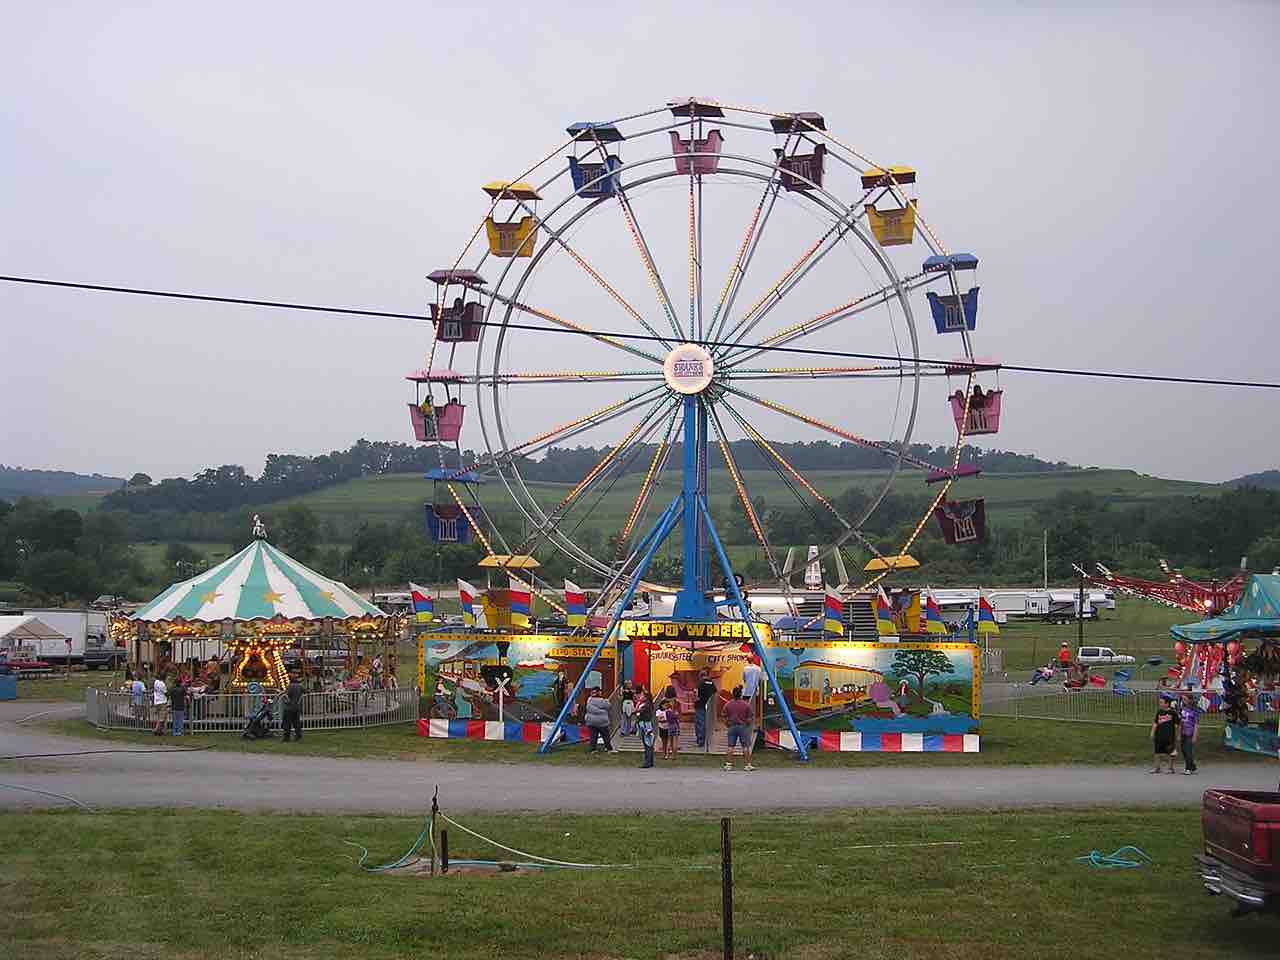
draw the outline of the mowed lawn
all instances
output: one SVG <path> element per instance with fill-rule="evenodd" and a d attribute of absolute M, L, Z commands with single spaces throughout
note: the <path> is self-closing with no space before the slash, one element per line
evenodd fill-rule
<path fill-rule="evenodd" d="M 716 814 L 577 815 L 517 813 L 520 798 L 512 797 L 512 815 L 466 815 L 460 823 L 521 851 L 561 860 L 614 865 L 599 870 L 549 869 L 512 874 L 390 875 L 363 872 L 354 861 L 366 846 L 370 865 L 396 861 L 410 848 L 424 822 L 407 817 L 251 815 L 222 812 L 11 813 L 0 816 L 7 842 L 0 846 L 1 954 L 31 960 L 171 960 L 197 957 L 308 960 L 434 957 L 462 960 L 581 958 L 718 958 L 721 952 L 720 824 Z M 1190 866 L 1201 836 L 1197 809 L 1095 811 L 892 812 L 844 810 L 735 816 L 732 824 L 736 957 L 928 960 L 1153 957 L 1194 960 L 1274 956 L 1278 922 L 1265 916 L 1230 920 L 1228 903 L 1204 894 Z M 1101 870 L 1075 861 L 1094 850 L 1108 853 L 1135 844 L 1154 861 L 1137 869 Z M 450 859 L 491 859 L 505 854 L 450 827 Z"/>

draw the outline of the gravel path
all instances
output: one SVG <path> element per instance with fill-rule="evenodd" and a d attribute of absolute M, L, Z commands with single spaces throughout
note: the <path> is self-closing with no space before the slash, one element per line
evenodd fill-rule
<path fill-rule="evenodd" d="M 853 769 L 783 768 L 731 774 L 704 767 L 639 769 L 558 765 L 338 759 L 287 755 L 287 744 L 271 755 L 210 751 L 186 752 L 149 744 L 128 748 L 159 752 L 109 753 L 31 760 L 0 760 L 0 783 L 66 795 L 92 807 L 190 807 L 285 811 L 422 812 L 436 784 L 449 810 L 543 810 L 752 809 L 919 806 L 978 809 L 1045 806 L 1152 806 L 1197 804 L 1204 789 L 1214 785 L 1274 790 L 1280 766 L 1263 761 L 1219 764 L 1195 777 L 1146 774 L 1144 767 L 1045 766 L 1041 767 L 892 767 Z M 0 703 L 0 755 L 110 749 L 114 745 L 100 740 L 53 735 L 18 721 L 42 710 L 73 717 L 82 706 L 24 703 Z M 69 805 L 66 800 L 0 787 L 0 809 Z"/>

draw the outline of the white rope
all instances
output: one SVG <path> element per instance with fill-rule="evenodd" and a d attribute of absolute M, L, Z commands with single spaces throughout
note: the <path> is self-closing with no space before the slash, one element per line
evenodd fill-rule
<path fill-rule="evenodd" d="M 438 816 L 446 822 L 468 834 L 482 841 L 501 849 L 528 859 L 560 866 L 582 868 L 632 868 L 633 864 L 602 864 L 567 862 L 539 856 L 521 851 L 505 845 L 484 836 L 466 827 L 441 812 Z"/>

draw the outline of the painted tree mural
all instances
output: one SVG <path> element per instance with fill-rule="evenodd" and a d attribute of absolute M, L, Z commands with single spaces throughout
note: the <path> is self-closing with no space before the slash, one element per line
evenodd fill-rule
<path fill-rule="evenodd" d="M 955 672 L 950 659 L 943 651 L 925 649 L 901 649 L 895 652 L 895 656 L 889 670 L 895 677 L 915 680 L 920 698 L 924 700 L 926 680 L 932 676 L 943 676 Z"/>

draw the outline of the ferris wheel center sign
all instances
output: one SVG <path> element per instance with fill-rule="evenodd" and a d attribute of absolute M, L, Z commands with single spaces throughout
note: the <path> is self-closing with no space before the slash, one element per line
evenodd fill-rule
<path fill-rule="evenodd" d="M 664 377 L 667 384 L 673 391 L 687 395 L 699 393 L 712 382 L 714 367 L 713 359 L 707 350 L 695 344 L 685 343 L 676 346 L 667 356 L 664 362 Z"/>

